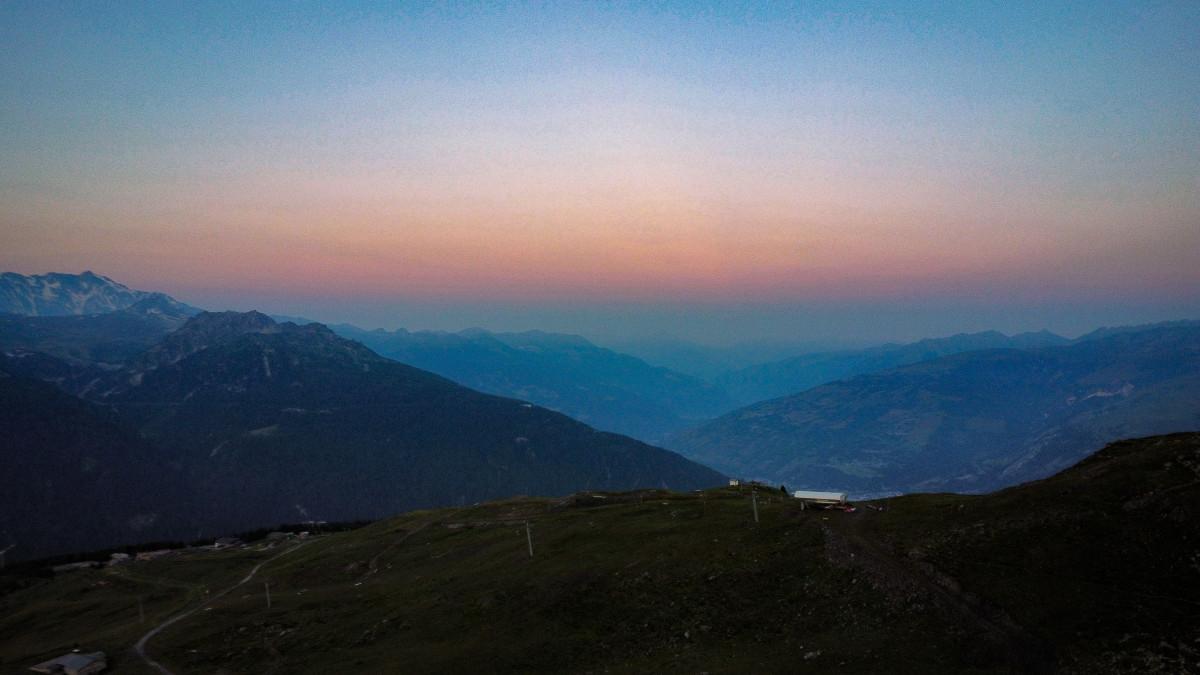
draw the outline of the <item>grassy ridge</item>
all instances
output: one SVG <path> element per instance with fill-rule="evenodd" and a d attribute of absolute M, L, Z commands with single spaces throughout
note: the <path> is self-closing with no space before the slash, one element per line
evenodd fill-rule
<path fill-rule="evenodd" d="M 435 512 L 379 524 L 353 538 L 304 551 L 275 572 L 279 602 L 267 611 L 262 595 L 240 598 L 225 611 L 163 635 L 168 652 L 187 655 L 177 662 L 183 671 L 201 672 L 223 667 L 249 673 L 268 670 L 326 672 L 351 665 L 376 673 L 396 670 L 439 672 L 583 671 L 598 668 L 630 672 L 684 670 L 737 671 L 752 667 L 783 668 L 811 653 L 810 662 L 857 662 L 868 671 L 874 662 L 845 639 L 846 630 L 856 623 L 878 623 L 880 616 L 863 616 L 845 604 L 848 597 L 872 606 L 879 599 L 865 584 L 858 590 L 850 573 L 824 561 L 822 535 L 793 509 L 763 503 L 757 529 L 746 496 L 722 491 L 701 496 L 651 492 L 622 504 L 610 504 L 618 495 L 565 502 L 519 500 L 454 511 Z M 535 554 L 531 558 L 524 522 L 529 519 Z"/>
<path fill-rule="evenodd" d="M 1061 668 L 1077 672 L 1200 672 L 1200 434 L 1188 433 L 1114 443 L 1057 476 L 985 496 L 919 495 L 893 499 L 878 518 L 862 521 L 863 530 L 899 558 L 927 563 L 956 580 L 990 604 L 1004 608 L 1014 620 L 1055 647 Z"/>
<path fill-rule="evenodd" d="M 462 672 L 1029 672 L 1193 672 L 1199 670 L 1197 593 L 1200 583 L 1194 523 L 1200 498 L 1200 436 L 1192 433 L 1114 445 L 1056 478 L 982 497 L 920 495 L 862 505 L 856 513 L 804 510 L 773 491 L 759 491 L 757 524 L 748 490 L 731 488 L 684 494 L 657 491 L 582 494 L 559 500 L 515 498 L 463 508 L 415 512 L 345 533 L 322 536 L 263 567 L 254 579 L 151 639 L 147 652 L 174 672 Z M 150 672 L 127 651 L 154 623 L 240 581 L 251 568 L 294 543 L 260 543 L 246 550 L 197 554 L 35 580 L 7 577 L 0 621 L 0 671 L 19 670 L 74 646 L 109 652 L 114 672 Z M 141 596 L 146 622 L 139 621 L 137 598 Z M 535 551 L 530 557 L 526 521 Z"/>

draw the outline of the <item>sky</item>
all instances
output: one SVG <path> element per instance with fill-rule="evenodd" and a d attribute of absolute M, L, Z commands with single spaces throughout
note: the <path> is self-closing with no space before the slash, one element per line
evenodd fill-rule
<path fill-rule="evenodd" d="M 28 274 L 95 271 L 135 289 L 162 291 L 199 308 L 267 311 L 371 328 L 549 330 L 612 339 L 661 335 L 714 344 L 754 340 L 898 340 L 993 328 L 1010 332 L 1047 328 L 1070 336 L 1105 325 L 1200 317 L 1200 2 L 807 2 L 803 3 L 23 2 L 4 0 L 0 16 L 0 270 Z"/>

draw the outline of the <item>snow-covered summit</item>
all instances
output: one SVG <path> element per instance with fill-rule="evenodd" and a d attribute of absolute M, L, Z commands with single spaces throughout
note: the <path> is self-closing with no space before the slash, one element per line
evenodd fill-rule
<path fill-rule="evenodd" d="M 100 314 L 129 308 L 139 303 L 159 304 L 164 302 L 189 309 L 163 294 L 134 290 L 103 276 L 87 271 L 81 274 L 53 273 L 29 276 L 8 272 L 0 274 L 0 313 L 18 314 L 29 316 L 55 316 Z"/>

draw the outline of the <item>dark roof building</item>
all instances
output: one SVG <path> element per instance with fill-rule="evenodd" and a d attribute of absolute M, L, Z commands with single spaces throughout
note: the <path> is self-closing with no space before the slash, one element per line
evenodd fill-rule
<path fill-rule="evenodd" d="M 107 666 L 107 658 L 104 652 L 98 652 L 87 654 L 73 652 L 31 667 L 33 672 L 68 675 L 89 675 L 103 671 Z"/>

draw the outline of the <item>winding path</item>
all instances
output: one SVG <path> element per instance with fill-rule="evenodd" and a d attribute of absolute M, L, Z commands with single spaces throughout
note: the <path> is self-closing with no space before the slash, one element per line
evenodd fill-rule
<path fill-rule="evenodd" d="M 204 602 L 189 610 L 173 617 L 156 626 L 138 640 L 134 647 L 136 654 L 149 666 L 163 675 L 173 675 L 170 671 L 149 657 L 145 651 L 145 646 L 148 640 L 167 627 L 187 617 L 208 606 L 251 580 L 261 567 L 276 560 L 281 557 L 298 549 L 310 542 L 311 539 L 300 543 L 260 563 L 250 570 L 248 574 L 237 583 L 216 594 Z"/>
<path fill-rule="evenodd" d="M 432 524 L 444 522 L 448 518 L 459 511 L 459 509 L 451 509 L 439 517 L 427 519 L 415 528 L 406 532 L 376 554 L 369 562 L 367 571 L 355 581 L 359 584 L 378 571 L 378 562 L 380 557 L 392 550 L 409 538 L 423 530 Z"/>

